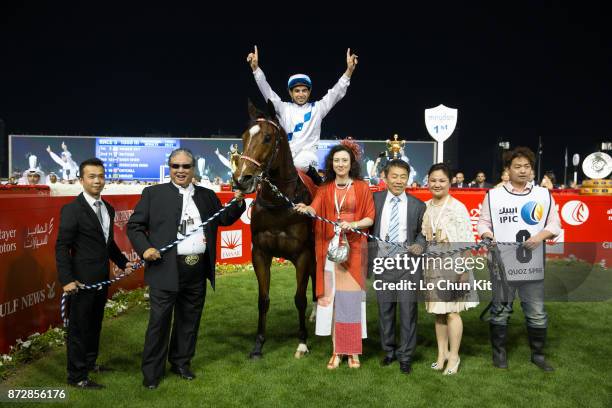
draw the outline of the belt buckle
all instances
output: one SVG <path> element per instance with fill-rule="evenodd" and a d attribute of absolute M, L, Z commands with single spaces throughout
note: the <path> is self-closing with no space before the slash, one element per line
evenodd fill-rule
<path fill-rule="evenodd" d="M 196 255 L 189 255 L 185 257 L 185 263 L 190 266 L 196 265 L 198 263 L 199 259 L 199 255 L 195 254 Z"/>

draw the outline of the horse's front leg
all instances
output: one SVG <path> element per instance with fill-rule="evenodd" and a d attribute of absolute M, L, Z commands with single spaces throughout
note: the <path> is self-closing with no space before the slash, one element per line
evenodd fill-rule
<path fill-rule="evenodd" d="M 272 256 L 267 254 L 255 245 L 252 252 L 252 261 L 254 269 L 258 282 L 258 306 L 259 314 L 257 335 L 253 349 L 250 354 L 250 359 L 258 359 L 263 356 L 262 349 L 265 341 L 266 319 L 270 301 L 269 297 L 270 281 L 270 271 Z"/>
<path fill-rule="evenodd" d="M 308 250 L 302 252 L 295 262 L 296 272 L 297 287 L 294 300 L 298 312 L 299 326 L 298 339 L 299 337 L 299 344 L 295 353 L 295 358 L 301 358 L 309 351 L 306 344 L 308 335 L 306 325 L 306 319 L 305 317 L 307 305 L 307 290 L 309 278 L 314 271 L 315 265 L 315 260 L 314 251 Z"/>

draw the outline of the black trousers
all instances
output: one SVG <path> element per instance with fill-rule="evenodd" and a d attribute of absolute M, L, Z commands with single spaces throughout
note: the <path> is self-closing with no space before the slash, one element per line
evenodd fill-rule
<path fill-rule="evenodd" d="M 404 362 L 411 362 L 416 347 L 417 333 L 418 301 L 418 291 L 414 290 L 403 290 L 399 291 L 377 291 L 377 297 L 378 305 L 381 346 L 387 357 L 397 357 L 398 360 Z M 422 273 L 417 273 L 413 275 L 405 271 L 387 270 L 380 276 L 375 276 L 375 279 L 379 279 L 385 282 L 392 282 L 396 283 L 404 280 L 414 282 L 417 288 Z M 399 344 L 396 341 L 396 319 L 398 308 L 399 312 L 400 329 Z"/>
<path fill-rule="evenodd" d="M 88 372 L 95 366 L 99 351 L 100 334 L 108 292 L 108 286 L 100 290 L 81 290 L 70 296 L 69 311 L 69 320 L 67 340 L 67 362 L 68 382 L 78 382 L 88 378 Z"/>
<path fill-rule="evenodd" d="M 196 342 L 206 294 L 206 282 L 204 276 L 202 255 L 199 262 L 193 266 L 184 265 L 177 261 L 179 272 L 179 291 L 170 291 L 150 287 L 150 316 L 144 346 L 142 364 L 142 370 L 145 382 L 151 382 L 157 381 L 164 375 L 166 358 L 174 366 L 180 367 L 188 366 L 195 353 Z"/>

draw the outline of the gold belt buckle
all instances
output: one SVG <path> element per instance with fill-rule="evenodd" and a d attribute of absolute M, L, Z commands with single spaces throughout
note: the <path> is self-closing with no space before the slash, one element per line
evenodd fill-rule
<path fill-rule="evenodd" d="M 199 255 L 195 254 L 196 255 L 189 255 L 185 257 L 185 263 L 190 266 L 196 265 L 198 263 L 199 259 Z"/>

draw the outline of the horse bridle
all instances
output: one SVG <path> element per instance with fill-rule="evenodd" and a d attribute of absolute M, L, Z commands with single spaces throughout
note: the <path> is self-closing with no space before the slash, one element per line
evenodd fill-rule
<path fill-rule="evenodd" d="M 274 126 L 278 130 L 278 134 L 275 137 L 275 144 L 273 152 L 265 167 L 258 161 L 244 154 L 240 155 L 240 159 L 246 160 L 252 163 L 260 169 L 261 169 L 261 174 L 257 178 L 265 177 L 269 171 L 271 166 L 275 159 L 279 149 L 281 134 L 280 136 L 281 129 L 279 125 L 273 121 L 268 119 L 262 118 L 258 118 L 255 122 L 266 122 Z M 252 138 L 252 135 L 249 137 Z"/>

